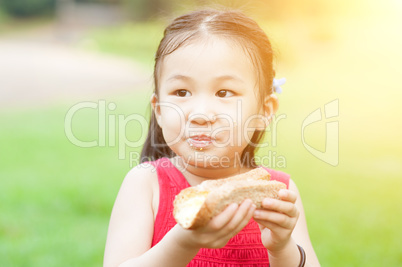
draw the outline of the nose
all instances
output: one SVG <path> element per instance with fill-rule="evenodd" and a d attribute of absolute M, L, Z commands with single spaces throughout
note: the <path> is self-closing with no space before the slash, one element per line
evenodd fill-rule
<path fill-rule="evenodd" d="M 214 105 L 209 99 L 209 102 L 206 98 L 205 100 L 200 100 L 196 101 L 192 104 L 191 111 L 188 116 L 188 120 L 192 123 L 198 124 L 201 125 L 209 123 L 214 123 L 216 120 L 216 115 L 214 109 Z"/>
<path fill-rule="evenodd" d="M 189 121 L 193 123 L 201 125 L 209 123 L 211 123 L 215 122 L 216 119 L 214 115 L 209 115 L 203 114 L 199 113 L 201 114 L 191 114 L 189 117 Z"/>

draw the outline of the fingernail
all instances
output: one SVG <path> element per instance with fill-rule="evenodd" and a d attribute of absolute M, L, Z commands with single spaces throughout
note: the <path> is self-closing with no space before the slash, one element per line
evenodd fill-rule
<path fill-rule="evenodd" d="M 259 210 L 255 210 L 257 211 L 254 211 L 254 217 L 259 217 L 261 213 Z"/>
<path fill-rule="evenodd" d="M 263 206 L 269 206 L 273 203 L 271 199 L 268 199 L 264 200 L 263 204 L 265 205 Z"/>
<path fill-rule="evenodd" d="M 281 195 L 283 197 L 287 197 L 288 194 L 287 191 L 286 191 L 282 189 L 279 191 L 279 195 Z"/>
<path fill-rule="evenodd" d="M 225 207 L 225 210 L 230 210 L 234 211 L 236 208 L 234 204 L 235 203 L 232 203 L 228 205 Z"/>
<path fill-rule="evenodd" d="M 245 200 L 244 200 L 238 205 L 241 206 L 246 206 L 244 207 L 250 206 L 250 204 L 247 199 Z"/>
<path fill-rule="evenodd" d="M 256 209 L 256 205 L 254 204 L 252 204 L 250 208 L 252 213 L 254 214 L 254 212 Z"/>

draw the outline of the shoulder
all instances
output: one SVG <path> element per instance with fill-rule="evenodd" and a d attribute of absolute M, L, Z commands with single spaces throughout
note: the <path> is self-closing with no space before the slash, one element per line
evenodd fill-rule
<path fill-rule="evenodd" d="M 122 207 L 125 209 L 131 209 L 134 204 L 138 205 L 139 202 L 144 208 L 147 207 L 153 210 L 154 205 L 156 196 L 155 196 L 159 189 L 158 182 L 157 173 L 154 166 L 150 164 L 139 164 L 128 172 L 125 177 L 123 181 L 116 199 L 115 206 Z"/>
<path fill-rule="evenodd" d="M 148 163 L 143 163 L 138 165 L 129 171 L 125 177 L 123 182 L 122 187 L 127 187 L 131 188 L 131 186 L 136 186 L 137 189 L 138 187 L 139 186 L 143 186 L 142 189 L 152 186 L 156 181 L 157 183 L 157 173 L 155 168 L 152 164 Z"/>
<path fill-rule="evenodd" d="M 136 166 L 129 171 L 126 176 L 125 179 L 140 179 L 148 177 L 151 177 L 156 175 L 156 169 L 153 163 L 154 162 L 145 162 Z"/>
<path fill-rule="evenodd" d="M 152 165 L 148 165 L 140 164 L 129 171 L 125 177 L 122 183 L 116 199 L 114 207 L 114 211 L 119 210 L 124 212 L 132 210 L 132 207 L 135 206 L 138 208 L 142 207 L 144 209 L 152 209 L 155 196 L 155 191 L 158 190 L 158 184 L 157 175 L 155 169 Z"/>
<path fill-rule="evenodd" d="M 133 196 L 142 197 L 136 201 L 141 201 L 141 199 L 146 203 L 149 203 L 152 211 L 153 217 L 155 220 L 159 204 L 159 190 L 160 192 L 158 177 L 157 169 L 157 165 L 158 161 L 148 162 L 142 163 L 138 165 L 128 172 L 123 182 L 122 186 L 120 190 L 127 190 L 129 195 Z"/>

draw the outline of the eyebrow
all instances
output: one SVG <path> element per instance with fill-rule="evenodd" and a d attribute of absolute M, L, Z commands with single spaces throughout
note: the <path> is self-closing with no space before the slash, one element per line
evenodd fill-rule
<path fill-rule="evenodd" d="M 170 77 L 167 81 L 176 80 L 190 80 L 192 79 L 188 76 L 186 76 L 178 74 L 176 75 L 174 75 Z"/>
<path fill-rule="evenodd" d="M 244 83 L 243 79 L 240 78 L 240 77 L 232 75 L 221 75 L 223 76 L 218 76 L 214 78 L 214 80 L 219 81 L 231 80 L 238 81 Z M 192 80 L 192 78 L 191 77 L 179 74 L 177 74 L 172 76 L 166 81 L 177 80 L 186 80 L 184 81 Z"/>

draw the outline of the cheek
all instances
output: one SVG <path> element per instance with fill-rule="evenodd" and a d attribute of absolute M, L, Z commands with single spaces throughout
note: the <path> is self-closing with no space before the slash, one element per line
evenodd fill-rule
<path fill-rule="evenodd" d="M 225 144 L 231 146 L 243 146 L 249 144 L 253 135 L 255 131 L 261 124 L 261 116 L 257 115 L 251 110 L 244 110 L 244 109 L 236 113 L 230 114 L 226 113 L 225 117 L 221 117 L 219 124 L 219 127 L 215 127 L 214 131 L 213 136 L 219 139 L 219 144 L 221 145 Z"/>
<path fill-rule="evenodd" d="M 174 106 L 165 106 L 161 107 L 161 111 L 160 122 L 164 138 L 168 145 L 174 145 L 174 143 L 181 139 L 182 136 L 184 136 L 184 128 L 185 123 L 184 116 L 180 109 Z"/>
<path fill-rule="evenodd" d="M 243 137 L 247 143 L 250 143 L 253 135 L 256 130 L 262 130 L 261 126 L 262 127 L 264 127 L 265 123 L 264 124 L 265 117 L 258 113 L 259 112 L 253 109 L 248 109 L 250 110 L 245 110 L 242 114 L 242 126 L 241 124 L 242 129 L 241 131 L 243 135 Z"/>
<path fill-rule="evenodd" d="M 160 121 L 163 127 L 169 127 L 169 124 L 176 123 L 183 123 L 185 122 L 185 118 L 183 110 L 181 109 L 176 105 L 175 105 L 167 103 L 165 104 L 161 104 L 160 109 Z"/>

